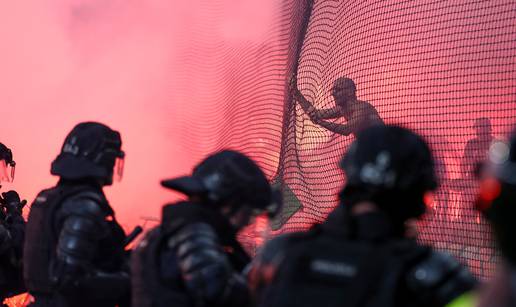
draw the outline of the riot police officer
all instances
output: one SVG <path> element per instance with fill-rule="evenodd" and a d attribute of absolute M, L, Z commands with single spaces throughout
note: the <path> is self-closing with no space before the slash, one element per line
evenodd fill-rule
<path fill-rule="evenodd" d="M 475 282 L 470 273 L 448 254 L 437 252 L 428 247 L 420 245 L 407 236 L 407 223 L 423 214 L 431 193 L 437 185 L 432 156 L 427 144 L 417 135 L 408 130 L 395 126 L 374 126 L 360 132 L 341 163 L 347 179 L 340 196 L 341 203 L 326 222 L 306 232 L 280 236 L 268 243 L 253 263 L 249 278 L 259 306 L 277 307 L 304 306 L 443 306 L 462 293 L 474 286 Z"/>
<path fill-rule="evenodd" d="M 491 224 L 496 242 L 502 254 L 502 260 L 494 277 L 487 287 L 479 291 L 479 301 L 478 306 L 484 307 L 503 307 L 516 306 L 516 225 L 514 221 L 516 217 L 516 131 L 515 129 L 509 141 L 498 140 L 493 142 L 489 148 L 488 161 L 483 166 L 480 175 L 480 186 L 476 206 L 484 215 Z"/>
<path fill-rule="evenodd" d="M 238 152 L 227 150 L 211 155 L 196 166 L 191 176 L 162 181 L 163 186 L 185 193 L 189 197 L 187 201 L 164 206 L 161 224 L 156 228 L 142 241 L 133 254 L 132 264 L 133 284 L 133 306 L 247 306 L 249 295 L 246 283 L 240 273 L 249 261 L 249 257 L 236 239 L 236 232 L 249 223 L 253 216 L 266 212 L 275 212 L 277 208 L 271 201 L 271 188 L 263 172 L 251 159 Z"/>
<path fill-rule="evenodd" d="M 114 175 L 121 175 L 121 161 L 124 157 L 120 134 L 103 124 L 92 122 L 86 122 L 76 125 L 66 138 L 60 153 L 51 165 L 51 173 L 61 178 L 55 187 L 40 192 L 32 205 L 28 220 L 24 254 L 24 277 L 28 290 L 35 300 L 32 306 L 116 306 L 122 297 L 129 296 L 128 292 L 130 283 L 128 275 L 124 271 L 124 244 L 125 234 L 115 218 L 115 214 L 103 192 L 103 187 L 112 184 Z"/>
<path fill-rule="evenodd" d="M 11 190 L 3 193 L 0 199 L 0 303 L 7 297 L 19 294 L 25 291 L 22 272 L 22 263 L 23 245 L 25 233 L 25 221 L 22 215 L 22 210 L 27 200 L 21 200 L 16 191 Z M 16 163 L 13 159 L 12 151 L 3 144 L 0 143 L 0 182 L 11 182 L 14 180 L 15 168 Z"/>

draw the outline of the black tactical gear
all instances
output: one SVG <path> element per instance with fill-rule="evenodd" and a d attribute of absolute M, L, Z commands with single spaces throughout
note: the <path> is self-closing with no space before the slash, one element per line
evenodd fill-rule
<path fill-rule="evenodd" d="M 514 219 L 516 215 L 516 174 L 516 129 L 511 136 L 509 142 L 499 141 L 495 141 L 491 146 L 489 152 L 489 160 L 483 166 L 480 181 L 480 191 L 477 202 L 477 208 L 481 210 L 492 224 L 497 242 L 505 257 L 512 265 L 516 265 L 516 245 L 513 235 L 516 230 Z"/>
<path fill-rule="evenodd" d="M 17 192 L 11 190 L 3 193 L 0 199 L 0 303 L 6 298 L 25 292 L 22 274 L 22 261 L 23 245 L 25 233 L 25 221 L 22 216 L 22 209 L 26 202 L 21 200 Z M 3 144 L 0 143 L 0 181 L 12 182 L 14 179 L 16 162 L 13 159 L 12 151 Z"/>
<path fill-rule="evenodd" d="M 346 176 L 346 185 L 341 193 L 341 197 L 349 207 L 360 201 L 372 201 L 393 217 L 401 221 L 422 215 L 426 209 L 423 198 L 425 191 L 433 190 L 438 186 L 434 167 L 434 162 L 429 148 L 422 138 L 408 130 L 397 126 L 374 126 L 360 132 L 341 162 L 341 166 Z"/>
<path fill-rule="evenodd" d="M 242 270 L 249 261 L 248 256 L 235 238 L 235 232 L 224 217 L 219 214 L 215 209 L 192 202 L 186 202 L 163 207 L 163 224 L 152 231 L 134 252 L 132 261 L 133 285 L 133 305 L 139 306 L 245 306 L 248 302 L 248 294 L 245 282 L 238 273 Z"/>
<path fill-rule="evenodd" d="M 30 211 L 24 257 L 24 276 L 29 291 L 36 299 L 35 306 L 45 306 L 44 302 L 53 306 L 115 306 L 118 300 L 128 289 L 128 277 L 121 274 L 124 261 L 124 232 L 114 217 L 113 210 L 109 205 L 99 185 L 62 181 L 54 188 L 42 191 L 35 200 Z M 107 289 L 99 284 L 103 277 L 123 283 L 113 283 Z"/>
<path fill-rule="evenodd" d="M 431 153 L 426 144 L 421 138 L 408 130 L 393 126 L 375 126 L 360 132 L 343 160 L 342 165 L 347 177 L 346 185 L 341 193 L 341 203 L 324 224 L 316 226 L 308 232 L 291 234 L 272 240 L 254 262 L 250 274 L 250 280 L 258 301 L 258 306 L 277 307 L 302 306 L 359 306 L 363 307 L 382 306 L 413 306 L 434 307 L 443 306 L 475 285 L 475 281 L 469 272 L 451 257 L 432 251 L 429 247 L 418 245 L 415 241 L 405 238 L 405 220 L 420 216 L 424 211 L 423 195 L 437 186 Z"/>
<path fill-rule="evenodd" d="M 69 134 L 66 138 L 60 153 L 51 166 L 51 173 L 65 179 L 72 180 L 83 178 L 96 178 L 104 180 L 104 184 L 111 184 L 113 175 L 113 169 L 116 163 L 117 159 L 123 159 L 125 154 L 121 149 L 121 140 L 120 133 L 111 129 L 103 124 L 93 122 L 79 123 Z"/>
<path fill-rule="evenodd" d="M 168 188 L 176 190 L 190 196 L 193 195 L 201 197 L 205 203 L 216 206 L 222 204 L 228 204 L 229 199 L 236 209 L 245 206 L 261 211 L 265 210 L 272 215 L 276 213 L 278 209 L 276 203 L 272 201 L 272 192 L 268 181 L 261 169 L 250 159 L 246 156 L 238 152 L 229 150 L 224 150 L 208 157 L 195 167 L 192 176 L 187 176 L 163 181 L 162 185 Z"/>
<path fill-rule="evenodd" d="M 0 300 L 3 300 L 4 298 L 16 295 L 26 291 L 23 280 L 22 269 L 22 263 L 23 245 L 25 234 L 25 221 L 22 215 L 22 209 L 26 201 L 21 201 L 17 192 L 11 190 L 3 193 L 0 199 L 0 256 Z"/>
<path fill-rule="evenodd" d="M 27 201 L 25 200 L 21 200 L 20 197 L 16 191 L 10 190 L 10 191 L 2 193 L 2 197 L 0 199 L 0 203 L 4 209 L 6 217 L 13 216 L 13 218 L 16 216 L 21 216 L 23 207 L 26 205 Z"/>
<path fill-rule="evenodd" d="M 164 206 L 161 225 L 150 233 L 141 243 L 133 255 L 132 262 L 133 284 L 133 304 L 141 306 L 247 306 L 249 295 L 246 283 L 239 274 L 250 260 L 248 256 L 236 239 L 236 232 L 247 223 L 252 215 L 266 211 L 273 214 L 271 188 L 263 172 L 253 161 L 241 153 L 227 150 L 211 155 L 194 168 L 193 175 L 164 181 L 163 186 L 183 192 L 190 197 L 190 201 Z"/>
<path fill-rule="evenodd" d="M 0 255 L 4 254 L 4 253 L 10 249 L 12 245 L 11 236 L 8 230 L 1 224 L 0 225 Z"/>
<path fill-rule="evenodd" d="M 2 223 L 0 223 L 0 300 L 25 292 L 26 290 L 23 280 L 22 267 L 22 262 L 23 244 L 25 232 L 25 222 L 22 216 L 10 216 L 10 218 Z"/>
<path fill-rule="evenodd" d="M 462 293 L 473 288 L 475 281 L 469 272 L 450 256 L 432 251 L 429 247 L 420 246 L 412 240 L 393 237 L 395 231 L 387 221 L 377 223 L 388 218 L 380 213 L 373 213 L 357 218 L 356 223 L 362 226 L 351 229 L 340 224 L 334 224 L 336 218 L 321 226 L 317 226 L 308 232 L 290 234 L 278 237 L 269 242 L 253 262 L 249 278 L 257 298 L 258 306 L 277 307 L 297 306 L 298 307 L 319 305 L 328 307 L 337 306 L 416 306 L 431 307 L 444 306 Z M 376 225 L 376 229 L 369 231 L 365 225 Z"/>

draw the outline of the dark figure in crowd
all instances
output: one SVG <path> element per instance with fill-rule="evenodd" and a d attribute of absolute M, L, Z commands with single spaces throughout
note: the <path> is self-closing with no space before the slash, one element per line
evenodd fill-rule
<path fill-rule="evenodd" d="M 190 198 L 186 201 L 164 206 L 161 225 L 151 231 L 134 251 L 132 261 L 133 287 L 133 305 L 141 307 L 152 306 L 173 306 L 177 307 L 190 306 L 246 306 L 249 302 L 249 294 L 246 282 L 240 273 L 249 262 L 249 257 L 236 239 L 237 232 L 249 223 L 253 217 L 259 214 L 276 211 L 271 201 L 272 195 L 271 188 L 261 169 L 250 159 L 241 153 L 226 150 L 210 156 L 195 167 L 192 176 L 163 181 L 162 186 L 182 192 Z"/>
<path fill-rule="evenodd" d="M 299 89 L 296 76 L 292 76 L 290 86 L 291 92 L 294 100 L 298 101 L 305 112 L 314 123 L 323 127 L 335 133 L 347 136 L 351 134 L 356 135 L 357 132 L 373 125 L 383 124 L 383 121 L 374 107 L 369 102 L 358 100 L 356 94 L 356 86 L 353 80 L 348 78 L 342 77 L 336 80 L 333 86 L 332 93 L 336 106 L 331 108 L 319 110 L 315 108 L 311 102 L 306 99 Z M 342 117 L 346 118 L 346 124 L 335 123 L 326 120 L 340 118 Z"/>
<path fill-rule="evenodd" d="M 424 213 L 430 194 L 437 186 L 432 155 L 426 143 L 417 135 L 406 129 L 394 126 L 374 126 L 360 132 L 341 163 L 348 181 L 340 194 L 341 203 L 325 223 L 315 226 L 307 232 L 289 234 L 277 237 L 268 243 L 253 262 L 249 275 L 250 285 L 256 295 L 258 306 L 276 307 L 303 306 L 398 306 L 443 306 L 474 286 L 476 280 L 452 256 L 438 252 L 417 243 L 407 224 Z"/>
<path fill-rule="evenodd" d="M 489 118 L 482 117 L 475 120 L 474 127 L 476 136 L 468 141 L 466 145 L 464 150 L 463 163 L 463 170 L 466 177 L 471 177 L 474 173 L 475 169 L 478 165 L 478 164 L 486 159 L 490 144 L 494 141 L 494 137 L 492 134 L 492 130 L 491 123 Z"/>
<path fill-rule="evenodd" d="M 456 179 L 451 181 L 451 189 L 457 192 L 461 198 L 459 201 L 463 203 L 471 203 L 475 201 L 475 196 L 477 188 L 475 174 L 480 164 L 486 159 L 490 145 L 495 139 L 492 133 L 491 123 L 489 118 L 482 117 L 476 119 L 473 126 L 476 136 L 467 142 L 464 151 L 462 163 L 462 178 Z M 458 218 L 462 227 L 458 228 L 454 227 L 459 230 L 454 237 L 456 242 L 461 245 L 465 245 L 472 249 L 476 249 L 482 247 L 490 247 L 492 241 L 489 235 L 489 227 L 485 221 L 481 219 L 481 214 L 475 210 L 470 206 L 462 206 L 455 210 L 455 214 Z"/>
<path fill-rule="evenodd" d="M 0 198 L 0 304 L 7 298 L 25 292 L 25 287 L 23 281 L 22 257 L 23 253 L 23 245 L 25 234 L 25 221 L 22 215 L 22 210 L 27 200 L 22 201 L 16 191 L 3 192 Z M 4 145 L 0 143 L 0 181 L 11 182 L 14 180 L 14 176 L 15 162 L 11 150 Z"/>
<path fill-rule="evenodd" d="M 41 191 L 32 205 L 28 219 L 24 255 L 24 276 L 27 288 L 36 301 L 30 306 L 114 306 L 123 304 L 122 298 L 129 300 L 130 281 L 126 269 L 124 246 L 125 235 L 123 230 L 116 220 L 114 212 L 103 192 L 103 187 L 112 184 L 115 166 L 123 166 L 124 153 L 121 149 L 121 138 L 119 133 L 100 123 L 88 122 L 76 125 L 66 138 L 61 152 L 51 166 L 51 173 L 61 178 L 55 187 Z M 122 176 L 120 167 L 114 175 Z"/>
<path fill-rule="evenodd" d="M 509 142 L 495 141 L 490 149 L 488 162 L 483 167 L 480 176 L 480 187 L 476 206 L 484 215 L 491 224 L 495 239 L 503 257 L 496 274 L 491 282 L 480 294 L 478 307 L 509 307 L 516 306 L 516 226 L 515 222 L 516 216 L 516 131 L 515 129 Z"/>

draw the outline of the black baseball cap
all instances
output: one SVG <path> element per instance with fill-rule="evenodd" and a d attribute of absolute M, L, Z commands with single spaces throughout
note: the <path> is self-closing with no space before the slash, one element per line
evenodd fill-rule
<path fill-rule="evenodd" d="M 213 203 L 219 203 L 230 198 L 240 198 L 241 201 L 250 205 L 256 208 L 265 208 L 270 205 L 272 197 L 272 193 L 270 185 L 264 173 L 255 162 L 245 155 L 239 152 L 231 150 L 224 150 L 209 156 L 198 164 L 195 168 L 191 176 L 184 176 L 161 181 L 163 187 L 175 190 L 190 196 L 199 196 L 208 200 Z"/>

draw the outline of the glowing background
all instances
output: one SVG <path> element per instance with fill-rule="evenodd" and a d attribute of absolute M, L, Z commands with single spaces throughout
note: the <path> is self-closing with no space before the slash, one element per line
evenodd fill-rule
<path fill-rule="evenodd" d="M 335 165 L 353 138 L 336 135 L 313 125 L 298 106 L 284 112 L 285 85 L 298 25 L 294 22 L 301 0 L 194 0 L 187 2 L 160 0 L 58 0 L 22 1 L 0 3 L 1 36 L 0 61 L 0 97 L 4 117 L 0 141 L 12 148 L 18 165 L 16 182 L 3 188 L 15 187 L 30 202 L 38 191 L 53 184 L 57 180 L 49 175 L 49 165 L 57 154 L 66 133 L 79 121 L 94 120 L 103 122 L 122 132 L 127 159 L 124 180 L 107 191 L 120 221 L 130 228 L 144 216 L 158 216 L 161 205 L 177 196 L 159 187 L 159 179 L 187 172 L 208 152 L 227 146 L 243 150 L 254 157 L 271 177 L 275 177 L 282 148 L 293 149 L 281 161 L 283 180 L 303 205 L 283 230 L 296 230 L 323 219 L 336 204 L 336 193 L 342 184 L 342 175 Z M 320 108 L 334 105 L 329 93 L 333 79 L 345 74 L 357 82 L 359 98 L 371 102 L 388 123 L 402 123 L 423 133 L 447 167 L 440 175 L 448 180 L 464 177 L 461 167 L 464 146 L 474 135 L 472 125 L 476 117 L 486 116 L 492 119 L 494 136 L 503 137 L 516 120 L 516 44 L 516 8 L 512 0 L 472 0 L 453 2 L 447 0 L 386 2 L 382 0 L 361 1 L 317 0 L 300 59 L 299 79 L 302 92 Z M 469 209 L 473 193 L 454 199 L 452 206 Z M 460 215 L 452 225 L 466 237 L 469 233 Z M 294 129 L 282 136 L 283 114 Z M 430 233 L 440 227 L 429 227 L 427 233 L 440 244 L 443 238 Z M 451 189 L 446 183 L 441 191 Z"/>
<path fill-rule="evenodd" d="M 206 129 L 201 114 L 211 114 L 210 121 L 223 121 L 225 115 L 212 100 L 214 91 L 220 90 L 217 74 L 217 58 L 213 58 L 212 50 L 233 50 L 226 64 L 233 63 L 235 76 L 241 68 L 248 71 L 250 65 L 242 65 L 238 50 L 260 44 L 270 31 L 278 0 L 211 0 L 177 1 L 155 0 L 138 1 L 116 0 L 52 0 L 30 1 L 0 1 L 0 36 L 2 40 L 0 51 L 0 104 L 2 108 L 2 128 L 0 140 L 13 150 L 17 166 L 16 181 L 12 184 L 5 184 L 1 190 L 15 189 L 31 203 L 38 191 L 54 184 L 57 178 L 49 175 L 50 163 L 58 153 L 65 136 L 77 122 L 89 120 L 100 121 L 121 132 L 127 156 L 123 181 L 106 190 L 121 223 L 129 227 L 138 222 L 141 216 L 158 216 L 161 205 L 175 196 L 159 186 L 159 180 L 174 175 L 186 173 L 207 152 L 224 145 L 214 139 L 203 138 Z"/>

